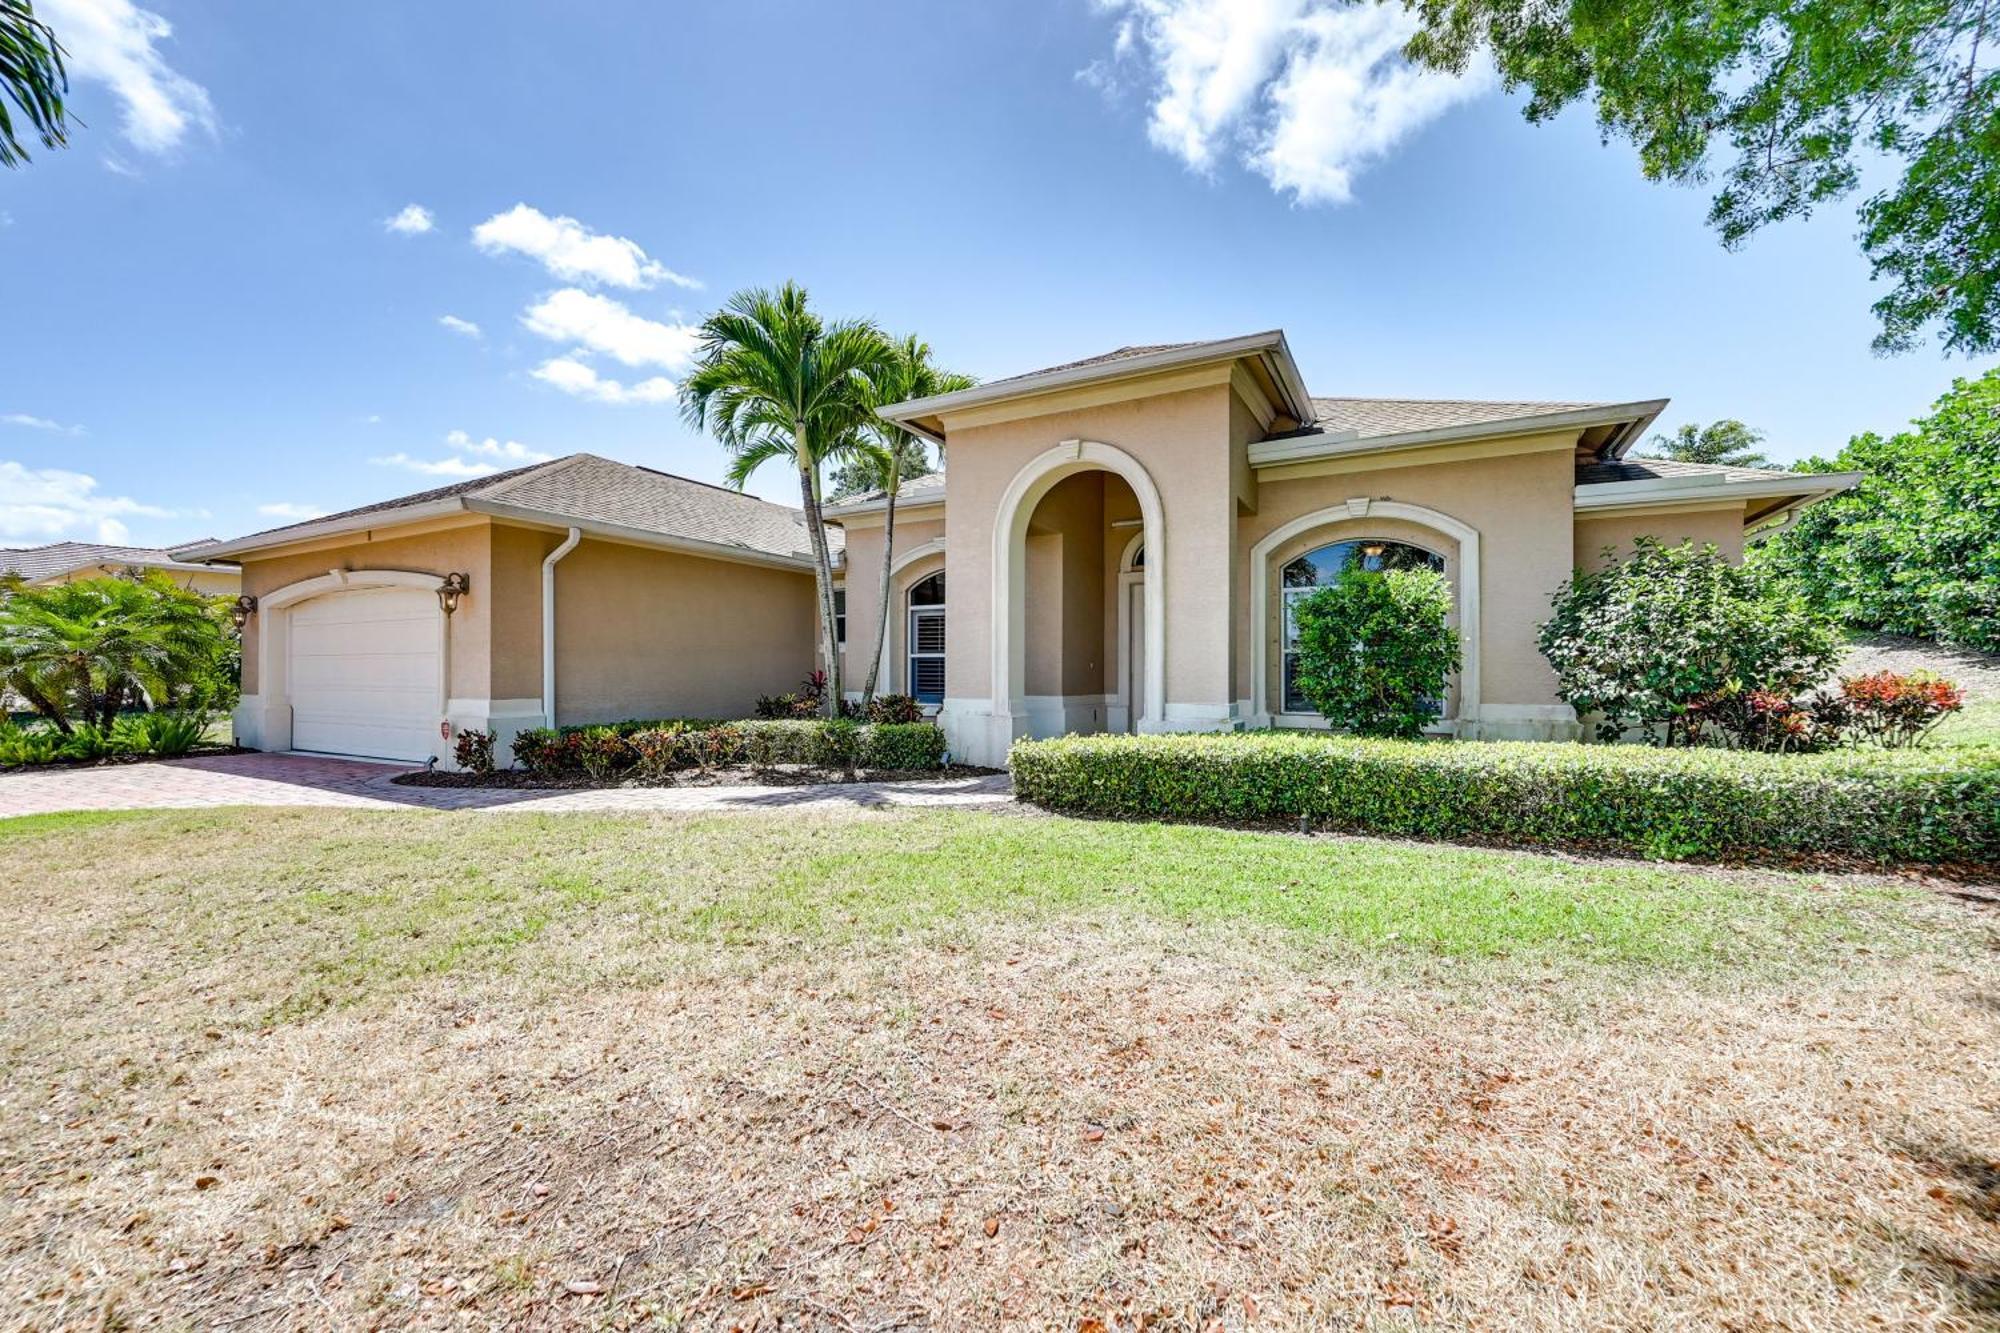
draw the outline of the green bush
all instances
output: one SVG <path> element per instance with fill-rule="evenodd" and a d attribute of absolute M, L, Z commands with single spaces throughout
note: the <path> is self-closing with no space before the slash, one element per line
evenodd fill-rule
<path fill-rule="evenodd" d="M 1019 742 L 1009 758 L 1019 796 L 1055 811 L 1085 815 L 1220 822 L 1310 821 L 1316 828 L 1434 839 L 1474 839 L 1619 850 L 1669 858 L 1833 853 L 1884 862 L 2000 862 L 2000 755 L 1973 750 L 1774 755 L 1717 750 L 1518 743 L 1429 743 L 1285 733 L 1215 736 L 1095 736 Z"/>
<path fill-rule="evenodd" d="M 153 712 L 120 718 L 112 730 L 112 741 L 117 752 L 171 757 L 187 754 L 201 743 L 212 721 L 212 715 L 198 710 Z"/>
<path fill-rule="evenodd" d="M 49 763 L 61 757 L 63 737 L 52 727 L 22 727 L 7 719 L 0 719 L 0 767 L 18 767 Z"/>
<path fill-rule="evenodd" d="M 1459 664 L 1459 637 L 1447 624 L 1452 602 L 1451 589 L 1442 576 L 1431 569 L 1403 569 L 1378 572 L 1349 567 L 1333 584 L 1301 597 L 1292 612 L 1297 628 L 1298 688 L 1332 725 L 1366 736 L 1420 737 L 1425 725 L 1439 716 L 1449 675 Z"/>
<path fill-rule="evenodd" d="M 1580 715 L 1599 714 L 1599 737 L 1611 741 L 1631 727 L 1669 745 L 1695 743 L 1700 726 L 1690 726 L 1690 713 L 1718 697 L 1747 690 L 1793 696 L 1826 678 L 1839 652 L 1832 624 L 1783 581 L 1726 560 L 1713 545 L 1668 547 L 1642 535 L 1628 560 L 1597 570 L 1580 570 L 1554 594 L 1551 618 L 1539 627 L 1538 644 L 1556 672 L 1559 696 Z"/>
<path fill-rule="evenodd" d="M 600 781 L 628 772 L 646 781 L 659 781 L 680 768 L 728 765 L 909 769 L 940 767 L 944 750 L 943 733 L 930 724 L 859 724 L 847 719 L 759 719 L 737 722 L 674 719 L 574 727 L 526 729 L 516 735 L 512 748 L 517 765 L 542 776 L 586 774 Z"/>

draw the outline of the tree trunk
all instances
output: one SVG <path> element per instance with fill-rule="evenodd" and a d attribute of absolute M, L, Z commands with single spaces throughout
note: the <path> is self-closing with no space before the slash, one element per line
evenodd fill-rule
<path fill-rule="evenodd" d="M 794 423 L 802 498 L 815 566 L 815 575 L 820 614 L 820 641 L 825 660 L 827 685 L 824 706 L 828 717 L 839 716 L 841 677 L 833 595 L 830 555 L 822 520 L 816 473 L 817 462 L 808 445 L 801 423 Z"/>
<path fill-rule="evenodd" d="M 873 649 L 863 692 L 863 709 L 872 703 L 878 683 L 878 672 L 885 652 L 893 562 L 895 510 L 900 483 L 900 458 L 892 452 L 885 493 L 887 506 L 885 513 L 884 544 L 879 581 L 878 620 Z"/>

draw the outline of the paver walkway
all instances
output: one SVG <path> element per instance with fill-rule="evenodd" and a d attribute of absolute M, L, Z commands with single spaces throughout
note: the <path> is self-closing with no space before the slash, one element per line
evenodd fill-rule
<path fill-rule="evenodd" d="M 907 806 L 975 806 L 1011 801 L 1011 785 L 1006 775 L 925 782 L 889 782 L 770 787 L 758 786 L 560 790 L 471 789 L 400 786 L 390 781 L 403 767 L 361 761 L 293 755 L 247 754 L 0 774 L 0 817 L 82 810 L 208 807 L 242 805 L 557 812 L 694 812 L 771 809 L 862 809 Z"/>

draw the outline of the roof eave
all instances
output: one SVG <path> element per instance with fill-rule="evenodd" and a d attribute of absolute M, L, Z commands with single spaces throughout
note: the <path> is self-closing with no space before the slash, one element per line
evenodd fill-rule
<path fill-rule="evenodd" d="M 949 393 L 901 402 L 881 408 L 877 414 L 942 444 L 944 432 L 936 422 L 944 413 L 1100 383 L 1105 383 L 1220 360 L 1235 360 L 1261 354 L 1271 358 L 1273 377 L 1295 401 L 1290 405 L 1301 420 L 1310 416 L 1310 398 L 1281 329 L 1028 375 Z"/>
<path fill-rule="evenodd" d="M 601 520 L 574 517 L 537 508 L 484 499 L 472 499 L 464 505 L 470 511 L 557 529 L 575 527 L 585 534 L 618 541 L 742 563 L 811 571 L 815 564 L 810 553 L 781 554 L 724 542 L 709 542 Z"/>
<path fill-rule="evenodd" d="M 822 507 L 822 516 L 830 522 L 846 516 L 860 515 L 884 511 L 887 507 L 886 497 L 870 500 L 856 501 Z M 899 512 L 945 504 L 945 496 L 941 490 L 934 494 L 927 492 L 917 497 L 899 496 L 896 503 Z"/>
<path fill-rule="evenodd" d="M 1422 430 L 1367 437 L 1330 440 L 1325 434 L 1295 436 L 1252 443 L 1248 458 L 1255 468 L 1469 441 L 1574 429 L 1580 431 L 1596 426 L 1630 424 L 1625 435 L 1634 435 L 1657 416 L 1669 400 L 1658 399 Z"/>
<path fill-rule="evenodd" d="M 1716 473 L 1706 477 L 1662 477 L 1628 481 L 1576 485 L 1574 507 L 1580 511 L 1598 508 L 1671 504 L 1710 500 L 1744 500 L 1799 495 L 1803 503 L 1853 488 L 1864 476 L 1861 472 L 1784 474 L 1753 480 L 1731 480 Z"/>

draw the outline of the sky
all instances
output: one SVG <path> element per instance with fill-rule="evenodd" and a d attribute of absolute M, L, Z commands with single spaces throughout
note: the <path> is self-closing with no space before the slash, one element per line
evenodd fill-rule
<path fill-rule="evenodd" d="M 1316 395 L 1592 400 L 1672 397 L 1661 427 L 1734 416 L 1764 430 L 1775 459 L 1833 452 L 1854 432 L 1898 429 L 1973 365 L 1928 351 L 1885 360 L 1870 353 L 1872 291 L 1849 203 L 1723 251 L 1705 224 L 1705 193 L 1643 181 L 1630 145 L 1602 143 L 1587 109 L 1533 127 L 1484 71 L 1456 81 L 1402 65 L 1403 11 L 1308 0 L 1022 0 L 1004 5 L 641 2 L 205 4 L 168 0 L 36 0 L 72 57 L 72 143 L 0 178 L 0 543 L 106 539 L 156 545 L 247 532 L 577 450 L 719 481 L 723 451 L 682 424 L 674 395 L 702 315 L 740 288 L 798 279 L 828 316 L 864 316 L 931 342 L 941 365 L 991 379 L 1120 347 L 1282 329 Z M 751 491 L 795 503 L 795 483 L 774 470 Z"/>

